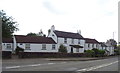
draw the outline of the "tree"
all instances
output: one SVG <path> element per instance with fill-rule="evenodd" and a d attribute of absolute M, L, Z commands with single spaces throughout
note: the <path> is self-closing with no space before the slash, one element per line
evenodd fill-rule
<path fill-rule="evenodd" d="M 48 32 L 48 36 L 50 34 L 51 30 L 49 28 Z"/>
<path fill-rule="evenodd" d="M 2 37 L 7 37 L 5 38 L 12 37 L 13 33 L 16 31 L 18 31 L 17 24 L 18 26 L 17 22 L 13 21 L 13 18 L 6 15 L 6 13 L 2 10 L 0 10 L 0 17 L 2 20 Z"/>
<path fill-rule="evenodd" d="M 106 44 L 108 44 L 112 46 L 116 49 L 117 49 L 117 43 L 114 39 L 110 39 L 108 40 L 107 40 Z"/>
<path fill-rule="evenodd" d="M 36 35 L 38 34 L 34 33 L 31 32 L 26 35 L 28 36 L 38 36 Z"/>
<path fill-rule="evenodd" d="M 63 53 L 67 53 L 67 49 L 66 48 L 62 43 L 59 47 L 59 52 Z"/>

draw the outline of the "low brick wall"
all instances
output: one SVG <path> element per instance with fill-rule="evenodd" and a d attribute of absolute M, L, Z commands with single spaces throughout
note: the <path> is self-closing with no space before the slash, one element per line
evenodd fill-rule
<path fill-rule="evenodd" d="M 57 53 L 49 52 L 51 53 L 45 52 L 20 52 L 18 56 L 20 58 L 60 58 L 64 57 L 62 58 L 69 57 L 84 57 L 86 55 L 83 53 Z"/>
<path fill-rule="evenodd" d="M 10 51 L 2 51 L 2 59 L 11 59 L 12 57 L 12 52 Z"/>

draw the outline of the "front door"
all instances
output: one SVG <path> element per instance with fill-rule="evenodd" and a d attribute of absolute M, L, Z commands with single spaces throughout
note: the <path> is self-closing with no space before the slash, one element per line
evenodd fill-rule
<path fill-rule="evenodd" d="M 71 53 L 73 53 L 73 47 L 71 47 Z"/>

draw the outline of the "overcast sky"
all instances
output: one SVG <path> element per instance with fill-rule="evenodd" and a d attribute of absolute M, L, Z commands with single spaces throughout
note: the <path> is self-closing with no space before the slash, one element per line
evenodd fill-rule
<path fill-rule="evenodd" d="M 42 29 L 45 34 L 47 35 L 48 33 L 48 29 L 50 29 L 52 25 L 54 25 L 56 30 L 71 32 L 77 32 L 77 30 L 81 30 L 81 33 L 83 37 L 88 38 L 94 38 L 101 42 L 105 42 L 109 39 L 113 38 L 113 31 L 114 33 L 114 38 L 117 42 L 118 38 L 118 1 L 120 0 L 0 0 L 1 4 L 0 5 L 0 10 L 4 10 L 7 14 L 9 16 L 11 16 L 16 19 L 13 19 L 19 23 L 19 27 L 18 25 L 19 31 L 17 32 L 15 32 L 15 34 L 20 35 L 25 35 L 30 32 L 37 33 Z"/>

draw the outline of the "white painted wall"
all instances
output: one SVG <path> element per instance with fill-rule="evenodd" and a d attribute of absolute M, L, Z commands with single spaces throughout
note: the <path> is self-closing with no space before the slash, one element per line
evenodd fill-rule
<path fill-rule="evenodd" d="M 110 55 L 114 54 L 114 47 L 109 46 L 108 48 L 107 46 L 107 49 L 110 53 Z"/>
<path fill-rule="evenodd" d="M 50 37 L 57 43 L 57 37 L 55 33 L 51 30 L 50 34 L 47 36 Z M 54 35 L 54 36 L 53 37 L 53 35 Z"/>
<path fill-rule="evenodd" d="M 46 44 L 46 50 L 42 50 L 42 44 L 30 44 L 30 50 L 26 49 L 25 48 L 25 44 L 24 42 L 21 46 L 20 43 L 18 43 L 18 46 L 24 49 L 24 52 L 58 52 L 57 45 L 55 44 L 56 47 L 55 50 L 52 50 L 52 44 Z"/>
<path fill-rule="evenodd" d="M 13 43 L 2 43 L 2 51 L 12 51 L 13 47 Z M 11 46 L 11 48 L 7 48 L 7 44 L 10 44 Z"/>
<path fill-rule="evenodd" d="M 86 41 L 81 39 L 80 42 L 80 44 L 78 44 L 79 39 L 74 39 L 74 43 L 72 43 L 72 38 L 67 38 L 67 43 L 64 43 L 64 38 L 58 37 L 58 44 L 57 42 L 58 46 L 59 49 L 59 47 L 62 43 L 65 47 L 66 45 L 67 51 L 69 54 L 71 51 L 71 46 L 68 46 L 72 44 L 73 45 L 79 45 L 84 47 L 85 42 Z M 79 52 L 80 53 L 84 53 L 84 48 L 79 48 Z M 76 48 L 73 48 L 73 53 L 77 53 L 78 53 L 78 52 L 76 52 Z"/>
<path fill-rule="evenodd" d="M 84 48 L 85 46 L 85 50 L 92 50 L 94 48 L 101 49 L 101 45 L 99 44 L 95 44 L 87 43 L 86 42 Z M 88 45 L 88 44 L 89 44 L 89 48 Z"/>

